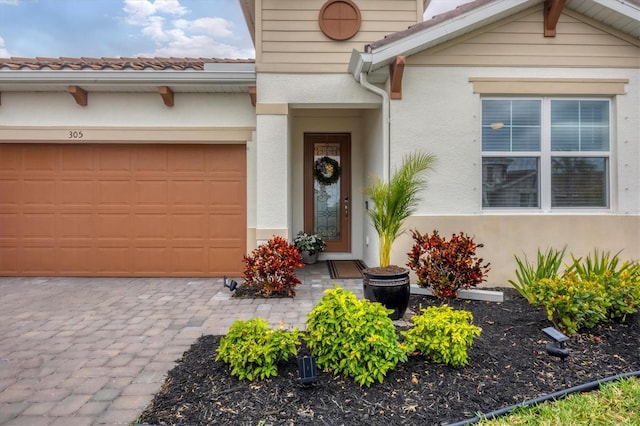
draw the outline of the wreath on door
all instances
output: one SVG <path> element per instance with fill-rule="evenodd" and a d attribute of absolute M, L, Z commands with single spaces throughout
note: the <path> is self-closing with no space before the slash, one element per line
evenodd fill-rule
<path fill-rule="evenodd" d="M 339 163 L 335 160 L 327 156 L 324 156 L 316 160 L 314 168 L 314 175 L 316 180 L 321 184 L 326 185 L 330 185 L 335 183 L 339 180 L 341 169 Z"/>

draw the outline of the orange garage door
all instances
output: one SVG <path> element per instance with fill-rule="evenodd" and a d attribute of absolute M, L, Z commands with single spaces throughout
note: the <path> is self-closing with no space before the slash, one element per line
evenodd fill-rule
<path fill-rule="evenodd" d="M 246 250 L 246 165 L 244 145 L 67 145 L 42 144 L 0 144 L 0 276 L 206 276 L 239 275 L 242 268 L 242 257 Z"/>

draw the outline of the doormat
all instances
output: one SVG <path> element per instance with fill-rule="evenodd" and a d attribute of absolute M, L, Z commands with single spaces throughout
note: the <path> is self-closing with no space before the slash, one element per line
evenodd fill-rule
<path fill-rule="evenodd" d="M 368 266 L 361 260 L 328 260 L 327 263 L 331 279 L 353 279 L 362 278 L 362 273 L 360 272 Z"/>

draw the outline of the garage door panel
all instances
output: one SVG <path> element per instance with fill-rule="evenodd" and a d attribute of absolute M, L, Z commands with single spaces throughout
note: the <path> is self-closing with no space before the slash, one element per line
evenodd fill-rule
<path fill-rule="evenodd" d="M 244 177 L 245 173 L 244 152 L 235 148 L 234 146 L 224 146 L 217 150 L 213 151 L 207 153 L 207 171 L 213 174 L 216 178 L 221 177 L 225 178 L 232 177 L 239 178 Z"/>
<path fill-rule="evenodd" d="M 169 171 L 168 156 L 168 148 L 163 146 L 157 147 L 149 147 L 139 148 L 134 151 L 135 158 L 134 167 L 134 171 L 142 173 L 165 174 Z"/>
<path fill-rule="evenodd" d="M 29 265 L 29 269 L 34 272 L 44 275 L 48 275 L 54 273 L 57 268 L 57 261 L 56 248 L 49 246 L 24 246 L 21 251 L 21 255 L 30 259 Z"/>
<path fill-rule="evenodd" d="M 143 206 L 156 207 L 164 207 L 167 205 L 168 197 L 168 182 L 165 180 L 139 180 L 134 183 L 133 202 L 136 206 L 145 207 Z"/>
<path fill-rule="evenodd" d="M 207 260 L 206 248 L 199 246 L 201 247 L 173 247 L 170 254 L 172 267 L 172 272 L 183 274 L 201 275 L 206 274 L 206 258 Z"/>
<path fill-rule="evenodd" d="M 200 180 L 179 180 L 170 183 L 170 203 L 172 206 L 187 207 L 204 207 L 207 205 L 206 186 L 204 181 Z"/>
<path fill-rule="evenodd" d="M 58 230 L 57 235 L 59 239 L 87 239 L 91 242 L 94 233 L 93 216 L 91 213 L 74 213 L 62 212 L 57 215 L 57 220 L 56 229 Z"/>
<path fill-rule="evenodd" d="M 237 242 L 238 234 L 238 229 L 244 225 L 238 217 L 238 214 L 232 214 L 223 215 L 225 214 L 210 215 L 209 218 L 210 223 L 209 226 L 211 231 L 210 238 L 213 240 L 227 240 L 232 239 Z"/>
<path fill-rule="evenodd" d="M 152 276 L 161 274 L 165 274 L 169 272 L 167 267 L 168 263 L 168 255 L 169 249 L 165 247 L 138 247 L 134 249 L 134 266 L 135 270 L 140 272 L 143 275 L 148 275 Z"/>
<path fill-rule="evenodd" d="M 31 145 L 26 148 L 22 159 L 23 165 L 23 170 L 27 172 L 45 172 L 50 173 L 56 171 L 58 151 L 50 149 L 43 145 Z"/>
<path fill-rule="evenodd" d="M 56 184 L 54 180 L 30 180 L 24 180 L 22 192 L 23 192 L 23 198 L 25 206 L 55 206 L 56 202 Z"/>
<path fill-rule="evenodd" d="M 58 195 L 59 204 L 65 206 L 72 206 L 91 207 L 93 204 L 93 184 L 91 181 L 81 180 L 60 180 L 58 183 Z"/>
<path fill-rule="evenodd" d="M 236 181 L 217 181 L 211 182 L 210 187 L 212 196 L 211 199 L 211 204 L 216 207 L 227 206 L 235 207 L 239 209 L 244 205 L 244 201 L 243 197 L 244 193 L 241 182 Z"/>
<path fill-rule="evenodd" d="M 0 273 L 8 275 L 184 276 L 207 276 L 240 275 L 246 247 L 246 148 L 238 145 L 115 145 L 0 144 Z"/>
<path fill-rule="evenodd" d="M 134 236 L 138 239 L 144 239 L 146 244 L 149 239 L 161 240 L 163 243 L 167 238 L 167 231 L 170 227 L 170 219 L 169 215 L 161 213 L 138 213 L 134 215 L 134 227 L 133 225 Z"/>
<path fill-rule="evenodd" d="M 209 248 L 209 267 L 215 271 L 222 271 L 224 275 L 238 275 L 238 271 L 242 271 L 244 265 L 242 261 L 244 253 L 241 249 L 224 247 L 225 248 Z"/>
<path fill-rule="evenodd" d="M 20 202 L 20 181 L 16 179 L 0 179 L 0 207 L 16 207 Z"/>
<path fill-rule="evenodd" d="M 56 251 L 58 252 L 57 267 L 62 274 L 73 275 L 86 275 L 91 273 L 92 271 L 91 267 L 93 263 L 92 259 L 93 253 L 93 249 L 90 247 L 61 247 Z"/>
<path fill-rule="evenodd" d="M 130 195 L 130 184 L 129 180 L 119 180 L 101 179 L 96 184 L 97 204 L 101 206 L 112 206 L 127 207 L 131 204 Z"/>
<path fill-rule="evenodd" d="M 17 150 L 10 145 L 0 145 L 0 173 L 10 173 L 14 174 L 22 170 L 23 170 L 22 155 L 22 150 Z"/>
<path fill-rule="evenodd" d="M 177 241 L 190 240 L 198 240 L 200 241 L 208 237 L 206 230 L 207 228 L 207 215 L 203 213 L 204 214 L 172 214 L 172 239 Z"/>
<path fill-rule="evenodd" d="M 105 275 L 127 275 L 132 269 L 132 253 L 129 247 L 115 246 L 113 247 L 98 247 L 95 251 L 96 256 L 95 261 L 96 266 L 95 269 L 97 273 Z"/>
<path fill-rule="evenodd" d="M 54 239 L 56 236 L 55 232 L 56 226 L 56 218 L 54 213 L 26 213 L 21 216 L 23 217 L 19 226 L 22 231 L 22 234 L 25 239 Z"/>
<path fill-rule="evenodd" d="M 91 146 L 73 145 L 68 146 L 60 146 L 60 168 L 61 172 L 90 172 L 94 169 L 93 160 L 93 150 Z"/>
<path fill-rule="evenodd" d="M 115 145 L 113 146 L 102 146 L 97 149 L 97 155 L 98 171 L 119 174 L 128 173 L 131 169 L 131 157 L 129 149 L 124 149 L 120 146 Z"/>
<path fill-rule="evenodd" d="M 4 240 L 10 240 L 16 243 L 19 236 L 19 215 L 16 213 L 0 213 L 0 242 Z"/>
<path fill-rule="evenodd" d="M 170 171 L 179 174 L 196 174 L 201 175 L 206 171 L 205 162 L 205 148 L 196 146 L 186 146 L 184 147 L 179 147 L 173 151 L 170 157 L 169 162 Z"/>
<path fill-rule="evenodd" d="M 107 241 L 110 239 L 123 240 L 128 240 L 131 234 L 129 214 L 109 213 L 98 213 L 96 219 L 97 238 Z"/>
<path fill-rule="evenodd" d="M 20 256 L 16 247 L 5 247 L 3 242 L 0 239 L 0 275 L 16 275 L 20 272 L 18 268 Z"/>

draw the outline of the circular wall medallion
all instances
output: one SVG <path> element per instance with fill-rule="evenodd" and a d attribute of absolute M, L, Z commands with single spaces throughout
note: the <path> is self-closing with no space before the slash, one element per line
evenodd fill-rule
<path fill-rule="evenodd" d="M 326 36 L 334 40 L 347 40 L 354 36 L 359 30 L 361 23 L 361 16 L 360 11 L 356 4 L 349 0 L 329 0 L 324 5 L 320 11 L 319 16 L 319 24 L 322 31 Z"/>

